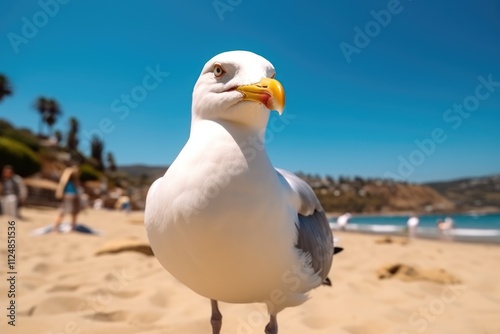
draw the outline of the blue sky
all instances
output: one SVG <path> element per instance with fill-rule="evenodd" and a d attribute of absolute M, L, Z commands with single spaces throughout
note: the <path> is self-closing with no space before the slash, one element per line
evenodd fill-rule
<path fill-rule="evenodd" d="M 55 127 L 66 133 L 70 116 L 80 119 L 82 146 L 87 147 L 83 133 L 97 133 L 104 118 L 105 149 L 114 153 L 118 164 L 141 163 L 163 166 L 172 162 L 188 137 L 192 88 L 205 62 L 219 52 L 240 49 L 256 52 L 272 62 L 287 93 L 286 113 L 289 124 L 268 142 L 268 152 L 274 164 L 288 170 L 333 175 L 381 177 L 390 175 L 415 182 L 500 173 L 500 4 L 497 0 L 465 1 L 367 1 L 275 2 L 240 0 L 200 1 L 107 1 L 50 0 L 46 1 L 0 2 L 0 71 L 11 79 L 16 94 L 0 103 L 0 116 L 20 126 L 38 129 L 38 117 L 31 104 L 39 96 L 55 97 L 62 106 L 64 114 Z M 126 106 L 121 100 L 123 94 L 138 93 L 148 69 L 168 74 L 124 113 L 115 109 Z M 468 109 L 453 112 L 453 105 L 465 104 Z"/>

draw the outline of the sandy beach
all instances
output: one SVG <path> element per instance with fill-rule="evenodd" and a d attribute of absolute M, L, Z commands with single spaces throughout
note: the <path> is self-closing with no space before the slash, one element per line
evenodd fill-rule
<path fill-rule="evenodd" d="M 80 217 L 80 221 L 102 232 L 100 236 L 85 235 L 77 233 L 36 236 L 31 235 L 32 230 L 52 223 L 56 210 L 24 209 L 25 220 L 16 221 L 16 327 L 8 325 L 7 242 L 7 217 L 1 216 L 0 247 L 0 297 L 2 313 L 0 333 L 44 334 L 79 333 L 105 334 L 114 333 L 126 334 L 131 333 L 157 334 L 164 333 L 211 333 L 209 321 L 210 305 L 208 300 L 195 294 L 178 282 L 160 266 L 154 256 L 147 255 L 147 240 L 140 213 L 125 214 L 120 212 L 87 210 Z M 280 333 L 296 334 L 311 333 L 338 334 L 393 334 L 434 333 L 500 334 L 500 328 L 500 246 L 420 240 L 406 243 L 405 239 L 346 233 L 335 233 L 345 251 L 335 258 L 330 276 L 334 287 L 322 287 L 312 292 L 310 300 L 301 306 L 287 309 L 279 314 Z M 268 320 L 263 305 L 238 305 L 221 303 L 221 310 L 224 316 L 222 333 L 262 333 Z M 128 241 L 135 245 L 135 251 L 106 253 L 104 246 Z"/>

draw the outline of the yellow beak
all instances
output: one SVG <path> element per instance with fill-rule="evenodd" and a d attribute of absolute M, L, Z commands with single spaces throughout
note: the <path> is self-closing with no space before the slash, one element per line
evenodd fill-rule
<path fill-rule="evenodd" d="M 283 111 L 285 104 L 285 94 L 284 89 L 280 82 L 274 79 L 266 78 L 262 78 L 260 82 L 255 84 L 239 86 L 236 90 L 243 94 L 243 100 L 259 102 L 266 106 L 270 110 L 276 110 L 281 115 Z"/>

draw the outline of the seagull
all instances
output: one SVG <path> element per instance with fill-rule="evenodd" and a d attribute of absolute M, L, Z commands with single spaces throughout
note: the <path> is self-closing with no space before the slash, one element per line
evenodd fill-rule
<path fill-rule="evenodd" d="M 266 152 L 263 138 L 271 111 L 276 110 L 281 116 L 285 103 L 285 92 L 280 82 L 275 79 L 275 67 L 263 57 L 249 51 L 229 51 L 215 56 L 206 63 L 194 87 L 192 99 L 192 119 L 189 139 L 165 174 L 151 185 L 146 198 L 145 226 L 152 249 L 160 264 L 179 281 L 200 295 L 210 299 L 212 310 L 211 318 L 212 334 L 220 334 L 223 319 L 217 302 L 238 303 L 265 303 L 270 319 L 264 330 L 266 334 L 278 334 L 277 314 L 285 308 L 300 305 L 308 299 L 308 292 L 321 285 L 332 285 L 328 276 L 332 263 L 333 255 L 343 249 L 334 246 L 333 238 L 326 215 L 312 189 L 293 173 L 273 167 Z"/>

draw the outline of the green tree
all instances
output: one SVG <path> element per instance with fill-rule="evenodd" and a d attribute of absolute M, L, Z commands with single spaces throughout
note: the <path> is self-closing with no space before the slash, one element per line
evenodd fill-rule
<path fill-rule="evenodd" d="M 83 163 L 80 167 L 80 181 L 84 182 L 89 181 L 96 181 L 100 179 L 101 177 L 101 173 L 97 171 L 94 167 L 87 163 Z"/>
<path fill-rule="evenodd" d="M 107 157 L 108 169 L 112 172 L 116 172 L 117 168 L 115 160 L 113 154 L 110 152 L 108 152 Z"/>
<path fill-rule="evenodd" d="M 77 119 L 73 117 L 71 117 L 69 121 L 70 125 L 70 127 L 67 138 L 67 143 L 66 145 L 68 149 L 76 153 L 78 145 L 79 141 L 77 136 L 79 129 L 79 123 Z"/>
<path fill-rule="evenodd" d="M 148 184 L 149 176 L 147 173 L 142 173 L 139 178 L 139 186 L 144 186 Z"/>
<path fill-rule="evenodd" d="M 39 140 L 30 130 L 26 129 L 18 129 L 14 127 L 9 123 L 5 120 L 0 119 L 0 137 L 6 137 L 22 143 L 27 146 L 34 151 L 37 152 L 40 150 Z"/>
<path fill-rule="evenodd" d="M 104 170 L 104 166 L 102 154 L 103 154 L 104 144 L 102 140 L 96 135 L 95 134 L 92 138 L 91 143 L 91 157 L 94 161 L 96 166 L 97 171 L 102 171 Z"/>
<path fill-rule="evenodd" d="M 0 75 L 0 102 L 7 96 L 9 96 L 13 94 L 12 89 L 10 83 L 8 79 L 5 75 L 1 74 Z"/>
<path fill-rule="evenodd" d="M 10 138 L 0 137 L 0 169 L 7 164 L 13 166 L 16 173 L 24 177 L 31 175 L 39 171 L 41 167 L 40 159 L 30 148 L 22 143 Z"/>

